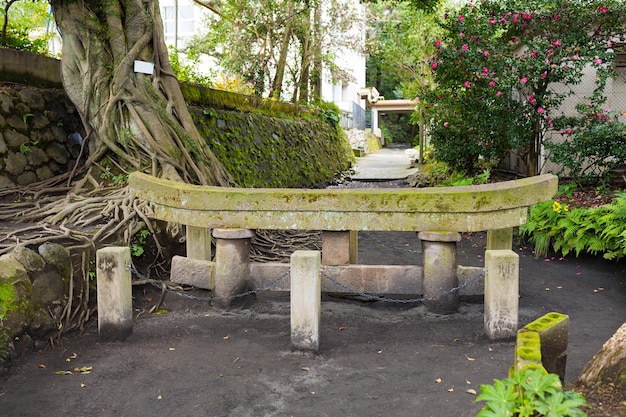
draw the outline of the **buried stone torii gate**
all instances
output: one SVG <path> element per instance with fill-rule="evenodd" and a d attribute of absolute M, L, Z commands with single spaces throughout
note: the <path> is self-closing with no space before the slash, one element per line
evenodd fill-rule
<path fill-rule="evenodd" d="M 275 263 L 249 263 L 250 240 L 256 229 L 283 230 L 322 230 L 321 270 L 338 277 L 344 283 L 363 292 L 378 294 L 423 294 L 427 310 L 438 313 L 453 313 L 458 306 L 459 291 L 452 291 L 482 268 L 459 267 L 456 260 L 456 246 L 462 232 L 488 231 L 485 269 L 485 332 L 492 339 L 513 337 L 517 329 L 519 258 L 512 250 L 512 228 L 525 224 L 529 206 L 551 199 L 557 191 L 558 178 L 550 174 L 511 181 L 476 186 L 398 189 L 257 189 L 199 186 L 159 179 L 142 173 L 132 173 L 129 179 L 129 186 L 136 197 L 150 202 L 152 218 L 185 225 L 187 229 L 187 258 L 177 256 L 172 263 L 172 280 L 185 279 L 177 270 L 182 264 L 185 275 L 196 275 L 194 286 L 213 290 L 216 297 L 226 300 L 246 288 L 262 286 L 290 268 L 289 264 Z M 423 244 L 422 266 L 356 265 L 356 231 L 416 231 Z M 216 242 L 215 260 L 211 262 L 211 230 Z M 320 290 L 336 292 L 341 289 L 333 283 L 328 283 Z M 272 290 L 289 290 L 289 286 L 278 283 Z M 463 291 L 482 292 L 474 286 Z M 292 267 L 292 285 L 297 278 Z M 437 294 L 446 294 L 442 297 L 430 299 Z M 193 271 L 201 271 L 200 280 Z"/>

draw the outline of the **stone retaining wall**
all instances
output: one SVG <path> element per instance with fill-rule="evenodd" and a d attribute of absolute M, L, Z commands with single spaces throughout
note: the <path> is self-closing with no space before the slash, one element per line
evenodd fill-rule
<path fill-rule="evenodd" d="M 66 301 L 67 287 L 71 278 L 70 253 L 63 245 L 52 243 L 44 243 L 38 247 L 37 251 L 22 247 L 0 257 L 0 373 L 1 375 L 15 353 L 25 349 L 31 349 L 38 344 L 46 345 L 45 340 L 57 329 Z"/>
<path fill-rule="evenodd" d="M 63 90 L 34 88 L 18 84 L 2 83 L 0 87 L 0 188 L 9 188 L 31 184 L 67 172 L 73 168 L 80 150 L 80 144 L 84 133 L 80 119 L 74 106 L 69 100 Z"/>

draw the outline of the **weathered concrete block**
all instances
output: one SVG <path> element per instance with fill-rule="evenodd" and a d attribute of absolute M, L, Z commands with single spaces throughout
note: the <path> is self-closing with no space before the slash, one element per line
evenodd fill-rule
<path fill-rule="evenodd" d="M 511 250 L 512 248 L 513 228 L 506 228 L 504 229 L 495 229 L 487 231 L 487 250 Z"/>
<path fill-rule="evenodd" d="M 213 235 L 216 239 L 215 267 L 215 271 L 214 275 L 215 279 L 214 288 L 215 296 L 223 299 L 221 303 L 223 307 L 229 307 L 233 301 L 229 298 L 245 290 L 249 277 L 250 244 L 254 231 L 246 229 L 213 229 Z"/>
<path fill-rule="evenodd" d="M 345 265 L 350 263 L 350 231 L 322 231 L 322 263 L 325 265 Z"/>
<path fill-rule="evenodd" d="M 500 339 L 511 338 L 516 335 L 518 324 L 519 294 L 519 256 L 511 250 L 487 250 L 485 257 L 485 301 L 484 326 L 486 334 L 490 339 Z"/>
<path fill-rule="evenodd" d="M 97 295 L 98 307 L 98 322 L 99 340 L 104 341 L 124 340 L 133 332 L 132 295 L 131 273 L 130 269 L 131 261 L 130 247 L 109 247 L 98 250 L 96 254 Z"/>
<path fill-rule="evenodd" d="M 187 226 L 186 229 L 186 254 L 187 258 L 210 261 L 212 256 L 211 243 L 211 230 L 203 227 Z"/>
<path fill-rule="evenodd" d="M 535 332 L 539 335 L 541 346 L 542 363 L 547 372 L 558 374 L 562 381 L 564 381 L 567 356 L 566 352 L 568 344 L 569 324 L 569 316 L 555 312 L 551 312 L 526 325 L 524 329 Z"/>
<path fill-rule="evenodd" d="M 319 348 L 319 336 L 321 316 L 321 256 L 319 251 L 312 251 L 298 250 L 291 255 L 291 292 L 290 296 L 291 314 L 291 349 L 317 352 Z"/>
<path fill-rule="evenodd" d="M 192 286 L 204 289 L 213 290 L 215 285 L 214 273 L 215 267 L 215 263 L 207 260 L 195 259 L 179 256 L 172 257 L 171 267 L 170 280 L 175 283 Z"/>
<path fill-rule="evenodd" d="M 529 369 L 539 369 L 543 368 L 542 363 L 540 340 L 539 335 L 535 332 L 522 329 L 517 334 L 514 359 L 514 364 L 511 371 L 523 371 Z"/>

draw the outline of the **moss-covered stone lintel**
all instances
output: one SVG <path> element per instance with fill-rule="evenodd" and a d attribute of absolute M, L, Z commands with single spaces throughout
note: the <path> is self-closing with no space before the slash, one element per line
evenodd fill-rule
<path fill-rule="evenodd" d="M 558 179 L 552 174 L 505 182 L 475 186 L 414 189 L 257 189 L 198 186 L 160 179 L 141 173 L 132 173 L 129 179 L 130 188 L 137 197 L 152 202 L 154 211 L 153 218 L 199 227 L 222 228 L 316 230 L 445 231 L 470 232 L 509 228 L 525 224 L 528 206 L 551 199 L 557 191 Z"/>
<path fill-rule="evenodd" d="M 516 340 L 514 364 L 511 371 L 523 371 L 527 369 L 542 369 L 547 373 L 555 373 L 564 381 L 569 329 L 569 316 L 556 312 L 551 312 L 528 324 L 518 331 Z"/>

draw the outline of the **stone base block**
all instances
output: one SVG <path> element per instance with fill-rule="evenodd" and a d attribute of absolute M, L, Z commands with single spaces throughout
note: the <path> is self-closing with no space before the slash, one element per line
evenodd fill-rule
<path fill-rule="evenodd" d="M 214 275 L 215 263 L 210 261 L 195 259 L 179 256 L 173 256 L 171 266 L 170 280 L 175 283 L 192 286 L 203 289 L 214 290 L 215 281 L 214 280 Z"/>

